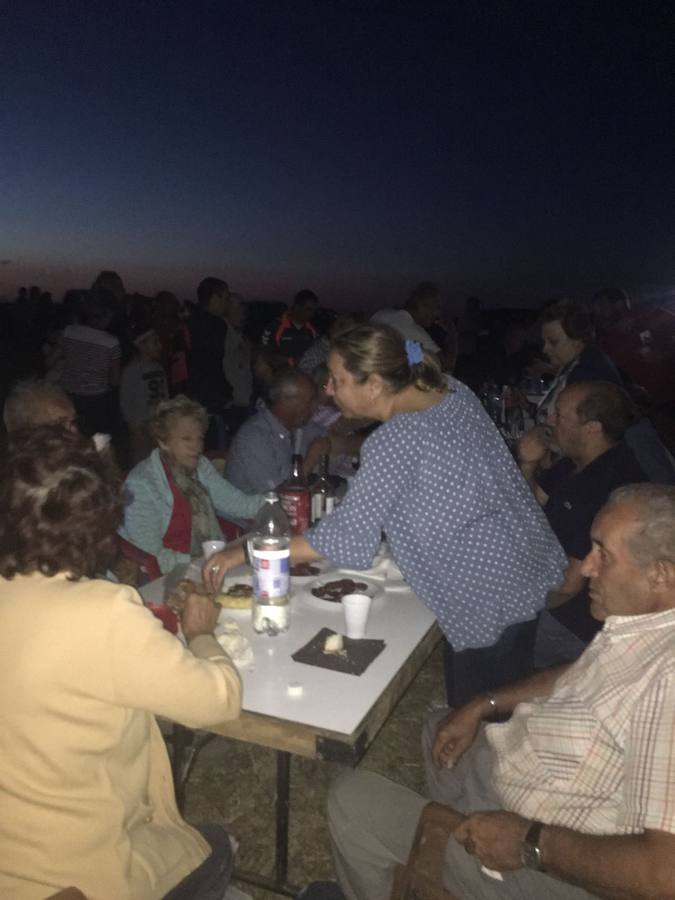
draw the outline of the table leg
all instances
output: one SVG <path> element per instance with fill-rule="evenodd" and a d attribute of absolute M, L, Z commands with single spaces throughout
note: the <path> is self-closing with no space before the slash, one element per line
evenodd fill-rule
<path fill-rule="evenodd" d="M 216 736 L 208 732 L 196 732 L 175 722 L 172 729 L 171 743 L 172 745 L 171 762 L 176 801 L 179 812 L 183 815 L 184 809 L 186 786 L 192 767 L 196 757 L 203 747 Z"/>
<path fill-rule="evenodd" d="M 277 894 L 295 898 L 300 888 L 287 883 L 288 868 L 288 849 L 290 798 L 290 773 L 291 755 L 288 751 L 277 750 L 277 778 L 275 812 L 275 877 L 272 879 L 247 870 L 236 869 L 233 876 L 235 880 L 263 887 Z"/>
<path fill-rule="evenodd" d="M 171 741 L 171 766 L 177 807 L 182 816 L 183 812 L 185 797 L 185 782 L 182 776 L 184 767 L 184 760 L 185 752 L 191 741 L 192 736 L 192 732 L 184 726 L 174 723 L 172 728 Z"/>
<path fill-rule="evenodd" d="M 287 883 L 290 798 L 290 779 L 291 753 L 277 749 L 277 767 L 275 814 L 275 848 L 274 879 L 246 870 L 235 870 L 234 878 L 240 881 L 263 887 L 276 894 L 295 897 L 300 889 Z M 186 784 L 194 758 L 202 747 L 216 735 L 208 733 L 197 733 L 177 723 L 173 723 L 171 739 L 171 760 L 176 800 L 179 811 L 183 813 Z"/>
<path fill-rule="evenodd" d="M 288 869 L 288 850 L 290 795 L 290 768 L 291 758 L 289 752 L 277 750 L 277 785 L 276 808 L 276 853 L 275 868 L 277 884 L 286 884 Z"/>

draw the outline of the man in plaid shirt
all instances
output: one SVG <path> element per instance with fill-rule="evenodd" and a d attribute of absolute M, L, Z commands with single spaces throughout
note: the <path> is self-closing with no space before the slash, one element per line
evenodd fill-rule
<path fill-rule="evenodd" d="M 617 489 L 592 523 L 592 549 L 582 566 L 590 580 L 591 610 L 605 626 L 577 661 L 544 671 L 434 719 L 425 736 L 429 796 L 451 807 L 456 821 L 444 855 L 443 878 L 445 889 L 461 900 L 585 900 L 596 897 L 629 900 L 675 897 L 675 488 L 642 483 Z M 426 798 L 370 772 L 355 772 L 333 787 L 328 812 L 339 883 L 349 900 L 385 900 L 390 896 L 395 866 L 406 861 Z M 481 726 L 482 719 L 495 714 L 514 713 L 506 723 Z"/>

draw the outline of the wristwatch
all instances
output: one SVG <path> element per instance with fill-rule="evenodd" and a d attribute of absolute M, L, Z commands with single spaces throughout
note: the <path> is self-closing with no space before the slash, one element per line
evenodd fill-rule
<path fill-rule="evenodd" d="M 521 848 L 521 861 L 524 866 L 533 870 L 543 871 L 542 858 L 541 850 L 539 846 L 540 835 L 543 827 L 543 823 L 537 821 L 533 821 L 528 830 Z"/>

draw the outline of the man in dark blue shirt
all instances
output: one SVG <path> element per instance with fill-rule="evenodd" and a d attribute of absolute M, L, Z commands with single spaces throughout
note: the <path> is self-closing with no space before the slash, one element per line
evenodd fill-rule
<path fill-rule="evenodd" d="M 590 616 L 586 582 L 580 571 L 582 562 L 591 549 L 590 532 L 593 519 L 614 489 L 623 485 L 648 480 L 623 438 L 626 431 L 635 420 L 635 409 L 627 393 L 617 385 L 606 382 L 583 382 L 566 387 L 558 397 L 550 419 L 553 441 L 563 457 L 546 470 L 540 466 L 549 445 L 534 438 L 521 442 L 519 453 L 521 469 L 533 488 L 553 530 L 567 555 L 569 563 L 561 589 L 549 595 L 546 610 L 540 615 L 534 654 L 535 664 L 540 667 L 577 658 L 601 626 Z"/>

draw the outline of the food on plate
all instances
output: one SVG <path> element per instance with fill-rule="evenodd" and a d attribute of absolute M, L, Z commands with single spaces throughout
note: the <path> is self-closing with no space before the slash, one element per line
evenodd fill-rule
<path fill-rule="evenodd" d="M 332 602 L 341 602 L 343 597 L 352 593 L 358 593 L 366 591 L 368 587 L 366 583 L 356 581 L 347 578 L 337 580 L 328 582 L 312 589 L 312 594 L 320 599 Z"/>
<path fill-rule="evenodd" d="M 290 567 L 290 575 L 296 577 L 306 577 L 320 575 L 320 569 L 310 563 L 296 563 Z"/>
<path fill-rule="evenodd" d="M 222 607 L 229 609 L 247 609 L 251 607 L 252 588 L 250 584 L 237 583 L 232 585 L 215 597 L 215 602 Z M 192 593 L 209 596 L 207 591 L 203 584 L 186 578 L 179 581 L 166 600 L 167 604 L 173 610 L 180 615 L 187 596 Z"/>
<path fill-rule="evenodd" d="M 225 591 L 221 593 L 225 596 L 232 597 L 252 597 L 252 587 L 250 584 L 242 583 L 235 583 Z"/>
<path fill-rule="evenodd" d="M 247 609 L 251 607 L 251 602 L 253 590 L 250 584 L 236 583 L 216 596 L 216 602 L 223 607 L 229 609 Z"/>

